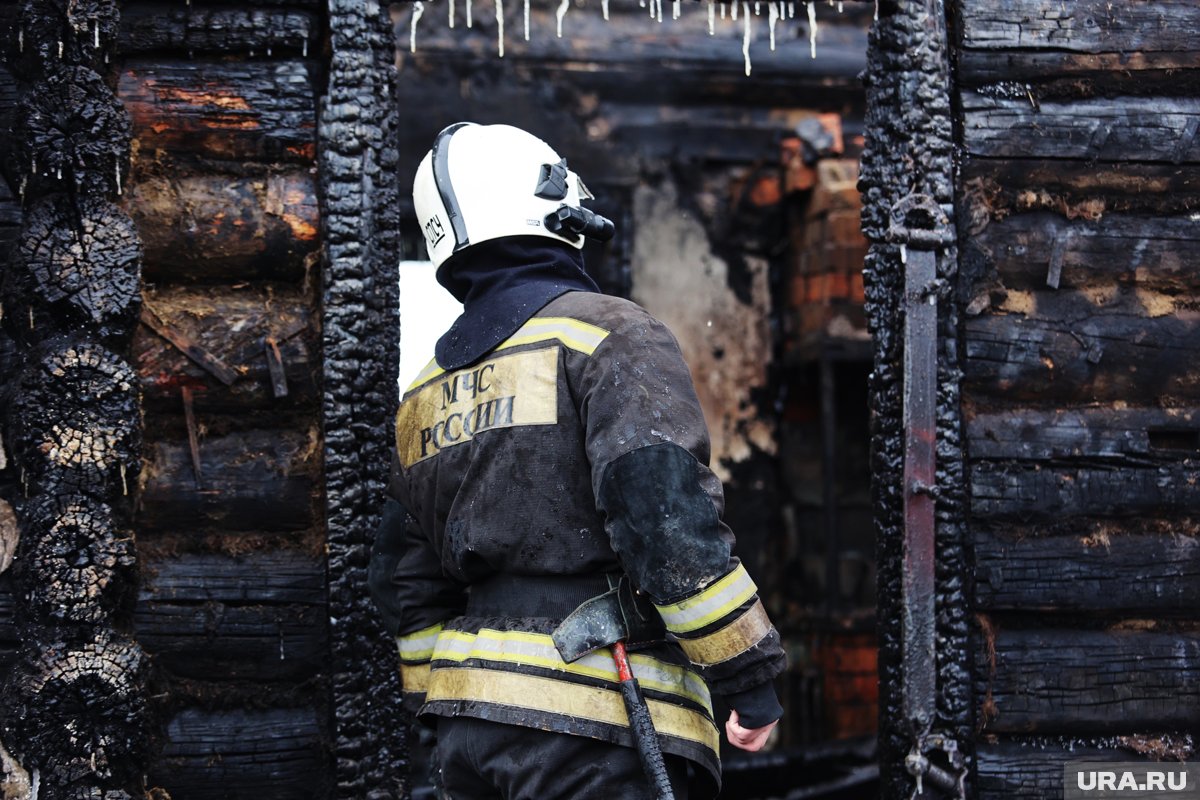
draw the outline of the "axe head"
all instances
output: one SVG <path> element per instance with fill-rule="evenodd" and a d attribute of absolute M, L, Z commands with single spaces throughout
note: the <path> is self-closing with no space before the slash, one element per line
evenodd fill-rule
<path fill-rule="evenodd" d="M 596 650 L 627 638 L 628 630 L 621 607 L 619 587 L 586 601 L 573 611 L 551 634 L 557 649 L 564 661 L 571 663 Z"/>

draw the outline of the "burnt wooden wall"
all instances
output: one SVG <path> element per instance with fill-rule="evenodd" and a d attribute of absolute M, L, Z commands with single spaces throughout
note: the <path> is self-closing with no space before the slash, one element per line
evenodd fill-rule
<path fill-rule="evenodd" d="M 964 153 L 959 185 L 961 347 L 977 638 L 975 693 L 979 736 L 977 788 L 980 798 L 1059 796 L 1064 759 L 1186 758 L 1200 710 L 1200 618 L 1200 528 L 1196 514 L 1200 473 L 1200 404 L 1197 231 L 1200 179 L 1199 7 L 1189 2 L 1137 3 L 961 0 L 950 13 L 958 41 L 956 102 L 961 106 L 958 134 Z"/>
<path fill-rule="evenodd" d="M 124 202 L 146 242 L 144 308 L 133 349 L 144 392 L 146 442 L 136 522 L 143 577 L 135 618 L 136 635 L 156 664 L 155 704 L 161 748 L 150 769 L 150 784 L 166 788 L 174 798 L 316 798 L 330 796 L 333 778 L 323 517 L 321 508 L 320 343 L 320 256 L 316 128 L 323 75 L 323 5 L 315 0 L 228 3 L 123 2 L 119 93 L 135 126 L 133 170 Z"/>

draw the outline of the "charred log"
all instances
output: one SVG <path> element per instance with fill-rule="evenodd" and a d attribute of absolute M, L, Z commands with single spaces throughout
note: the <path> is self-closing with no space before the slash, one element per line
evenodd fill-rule
<path fill-rule="evenodd" d="M 59 642 L 36 647 L 12 673 L 9 684 L 10 698 L 3 723 L 6 738 L 19 748 L 18 759 L 40 766 L 42 784 L 59 792 L 95 788 L 91 781 L 99 781 L 101 786 L 140 785 L 141 775 L 128 773 L 139 762 L 145 745 L 143 685 L 145 677 L 143 657 L 135 642 L 103 627 L 83 643 Z"/>
<path fill-rule="evenodd" d="M 237 177 L 217 175 L 164 178 L 146 178 L 130 189 L 127 206 L 141 234 L 146 252 L 146 278 L 179 282 L 262 279 L 297 281 L 305 276 L 312 256 L 318 249 L 318 204 L 314 177 L 306 170 L 258 177 Z"/>
<path fill-rule="evenodd" d="M 979 800 L 1008 800 L 1015 797 L 1053 797 L 1061 795 L 1063 788 L 1064 766 L 1068 763 L 1090 762 L 1097 763 L 1121 761 L 1125 762 L 1155 759 L 1131 749 L 1118 749 L 1120 742 L 1115 739 L 1103 742 L 1089 741 L 1078 742 L 1067 739 L 1040 739 L 1029 743 L 1002 742 L 980 745 L 977 763 Z"/>
<path fill-rule="evenodd" d="M 29 524 L 19 563 L 27 619 L 53 620 L 60 624 L 84 625 L 95 624 L 128 609 L 135 584 L 133 569 L 135 562 L 131 531 L 120 529 L 109 506 L 84 496 L 44 495 L 29 505 L 25 513 Z"/>
<path fill-rule="evenodd" d="M 993 632 L 978 658 L 981 681 L 976 693 L 989 706 L 981 715 L 985 731 L 1063 734 L 1102 734 L 1154 730 L 1188 730 L 1200 713 L 1200 686 L 1192 678 L 1200 667 L 1200 634 L 1189 631 L 1162 632 L 1132 627 L 1107 631 L 1060 630 L 1022 630 Z"/>
<path fill-rule="evenodd" d="M 193 532 L 219 526 L 222 530 L 291 531 L 308 529 L 315 524 L 314 491 L 318 466 L 315 433 L 259 430 L 201 439 L 199 443 L 201 474 L 196 476 L 190 447 L 186 441 L 159 441 L 148 444 L 139 512 L 139 527 L 146 532 Z"/>
<path fill-rule="evenodd" d="M 1107 314 L 1091 305 L 1096 314 L 1059 316 L 1052 312 L 1033 316 L 1017 313 L 986 315 L 967 320 L 964 327 L 965 349 L 965 385 L 983 403 L 1004 398 L 1037 406 L 1118 401 L 1140 396 L 1164 398 L 1166 405 L 1186 404 L 1200 382 L 1195 366 L 1200 344 L 1200 325 L 1184 314 L 1153 317 L 1121 313 Z M 1081 296 L 1079 306 L 1089 301 Z"/>
<path fill-rule="evenodd" d="M 142 158 L 157 150 L 235 161 L 311 163 L 315 155 L 316 108 L 313 66 L 304 60 L 279 61 L 183 62 L 129 62 L 121 76 L 118 92 L 132 116 L 134 133 Z"/>
<path fill-rule="evenodd" d="M 399 255 L 399 239 L 396 137 L 397 114 L 393 98 L 394 47 L 386 9 L 349 0 L 330 0 L 329 9 L 332 54 L 327 96 L 322 97 L 320 131 L 324 245 L 322 344 L 324 359 L 322 420 L 327 517 L 332 696 L 336 714 L 336 798 L 386 797 L 403 795 L 407 762 L 394 653 L 362 589 L 369 546 L 383 506 L 387 476 L 389 420 L 397 403 L 398 289 L 394 271 Z"/>
<path fill-rule="evenodd" d="M 133 359 L 141 377 L 145 402 L 177 411 L 182 386 L 192 387 L 197 411 L 309 407 L 317 400 L 315 345 L 315 327 L 309 299 L 303 292 L 289 288 L 256 287 L 225 290 L 181 287 L 146 291 L 147 302 L 163 322 L 234 370 L 238 378 L 228 386 L 190 358 L 180 348 L 143 326 L 133 338 Z M 272 376 L 264 344 L 269 339 L 274 341 L 288 389 L 286 399 L 277 398 L 272 386 Z"/>
<path fill-rule="evenodd" d="M 97 72 L 103 72 L 118 30 L 119 16 L 116 0 L 22 0 L 15 21 L 16 43 L 10 42 L 10 63 L 28 80 L 32 81 L 56 70 L 61 65 L 80 65 Z"/>
<path fill-rule="evenodd" d="M 169 742 L 164 748 L 161 759 L 149 776 L 152 783 L 164 787 L 175 800 L 260 800 L 265 797 L 281 800 L 300 800 L 328 796 L 330 770 L 321 719 L 314 709 L 281 708 L 277 709 L 208 712 L 197 709 L 182 710 L 168 722 L 166 733 Z"/>
<path fill-rule="evenodd" d="M 22 194 L 42 195 L 65 190 L 78 194 L 111 195 L 120 194 L 129 170 L 131 128 L 129 116 L 99 75 L 86 67 L 72 67 L 55 73 L 24 94 L 15 112 L 7 176 L 11 185 L 22 187 Z"/>
<path fill-rule="evenodd" d="M 288 9 L 244 8 L 166 8 L 160 4 L 139 2 L 123 4 L 119 45 L 123 53 L 144 53 L 149 51 L 244 53 L 252 56 L 264 54 L 269 57 L 276 53 L 307 54 L 309 45 L 318 34 L 318 20 L 316 14 Z"/>
<path fill-rule="evenodd" d="M 103 341 L 129 337 L 140 307 L 141 246 L 132 220 L 117 207 L 103 200 L 90 198 L 74 199 L 59 193 L 36 203 L 28 212 L 10 278 L 8 311 L 29 322 L 15 327 L 27 339 L 35 340 L 59 327 L 82 328 Z"/>
<path fill-rule="evenodd" d="M 191 555 L 149 562 L 134 621 L 139 642 L 171 676 L 211 681 L 218 675 L 221 681 L 301 682 L 321 673 L 328 647 L 324 564 L 320 559 L 287 550 L 235 558 L 213 555 Z"/>
<path fill-rule="evenodd" d="M 10 443 L 24 469 L 27 489 L 45 492 L 77 491 L 99 498 L 125 495 L 139 468 L 140 417 L 136 374 L 123 359 L 94 343 L 58 339 L 48 343 L 20 375 L 17 394 L 9 408 Z"/>
<path fill-rule="evenodd" d="M 1095 524 L 1077 523 L 1077 534 L 1015 537 L 1000 530 L 977 531 L 974 544 L 976 564 L 976 607 L 990 611 L 1081 613 L 1119 615 L 1152 615 L 1159 618 L 1192 615 L 1200 603 L 1200 541 L 1184 523 L 1164 524 L 1167 529 L 1178 526 L 1178 531 L 1143 533 L 1126 531 L 1139 526 L 1106 521 Z"/>

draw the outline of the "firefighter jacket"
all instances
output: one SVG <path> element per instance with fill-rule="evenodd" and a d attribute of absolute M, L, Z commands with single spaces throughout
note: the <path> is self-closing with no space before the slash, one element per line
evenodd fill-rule
<path fill-rule="evenodd" d="M 785 667 L 781 645 L 746 570 L 730 554 L 734 536 L 722 521 L 723 499 L 720 481 L 707 467 L 710 447 L 705 421 L 677 343 L 666 327 L 630 301 L 588 292 L 569 292 L 550 302 L 510 337 L 472 365 L 445 373 L 432 362 L 405 393 L 396 418 L 396 444 L 391 493 L 404 509 L 398 535 L 377 542 L 371 565 L 372 592 L 398 639 L 405 704 L 419 705 L 421 715 L 468 716 L 633 744 L 610 652 L 606 647 L 567 665 L 549 636 L 570 610 L 608 588 L 608 575 L 621 574 L 653 602 L 669 635 L 631 649 L 632 668 L 645 694 L 665 751 L 697 762 L 719 786 L 718 738 L 709 693 L 732 695 L 767 683 Z"/>

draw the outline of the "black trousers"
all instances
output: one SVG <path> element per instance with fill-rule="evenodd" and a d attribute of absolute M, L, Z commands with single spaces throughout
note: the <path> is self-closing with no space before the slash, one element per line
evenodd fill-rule
<path fill-rule="evenodd" d="M 440 717 L 437 722 L 437 759 L 440 766 L 442 786 L 446 800 L 655 800 L 635 750 L 594 739 L 461 717 L 454 718 Z M 688 766 L 684 759 L 666 755 L 666 763 L 677 800 L 687 800 Z"/>

